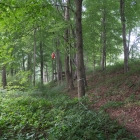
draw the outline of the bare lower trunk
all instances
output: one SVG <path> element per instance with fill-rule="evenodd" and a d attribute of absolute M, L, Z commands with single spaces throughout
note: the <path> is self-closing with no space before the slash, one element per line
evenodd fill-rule
<path fill-rule="evenodd" d="M 41 80 L 41 85 L 43 85 L 43 69 L 44 65 L 43 58 L 43 44 L 44 43 L 40 42 L 40 66 Z"/>
<path fill-rule="evenodd" d="M 104 7 L 103 13 L 102 26 L 103 26 L 102 39 L 102 47 L 103 45 L 102 54 L 102 70 L 105 70 L 106 68 L 106 10 Z"/>
<path fill-rule="evenodd" d="M 70 39 L 69 41 L 70 35 L 70 30 L 68 27 L 65 32 L 65 37 L 66 49 L 65 64 L 65 72 L 67 84 L 68 89 L 71 90 L 74 88 L 73 80 L 72 69 L 71 56 L 70 52 L 71 54 L 70 48 L 71 50 L 70 46 L 71 48 L 70 43 Z M 67 5 L 65 9 L 65 19 L 66 21 L 70 21 L 70 14 L 69 12 L 70 0 L 67 0 Z"/>
<path fill-rule="evenodd" d="M 62 78 L 62 65 L 60 57 L 60 52 L 57 48 L 56 53 L 57 59 L 56 57 L 57 65 L 57 76 L 58 84 L 61 84 Z"/>
<path fill-rule="evenodd" d="M 74 89 L 73 80 L 72 75 L 72 71 L 70 71 L 70 68 L 72 64 L 71 65 L 71 61 L 69 57 L 70 56 L 66 56 L 65 61 L 65 72 L 67 84 L 68 90 L 70 90 Z"/>
<path fill-rule="evenodd" d="M 52 81 L 54 81 L 54 63 L 55 63 L 53 58 L 52 61 Z"/>
<path fill-rule="evenodd" d="M 3 66 L 2 71 L 2 81 L 3 89 L 7 86 L 6 73 L 6 68 L 7 67 Z"/>
<path fill-rule="evenodd" d="M 82 0 L 75 0 L 76 8 L 76 32 L 77 48 L 77 73 L 78 89 L 78 96 L 79 98 L 85 95 L 85 84 L 86 80 L 85 73 L 84 63 L 83 56 L 83 45 L 82 30 L 82 25 L 81 21 L 82 13 Z"/>
<path fill-rule="evenodd" d="M 34 29 L 34 73 L 33 80 L 33 84 L 35 87 L 36 75 L 36 29 Z"/>
<path fill-rule="evenodd" d="M 25 70 L 25 62 L 24 53 L 22 51 L 22 66 L 24 72 Z"/>
<path fill-rule="evenodd" d="M 32 54 L 30 52 L 28 55 L 27 66 L 27 70 L 31 72 L 32 72 Z M 28 76 L 28 80 L 31 84 L 32 78 L 32 74 L 30 72 L 30 75 Z"/>

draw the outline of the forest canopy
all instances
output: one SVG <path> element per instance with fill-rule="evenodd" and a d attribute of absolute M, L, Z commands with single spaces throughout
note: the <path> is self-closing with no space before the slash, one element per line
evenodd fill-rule
<path fill-rule="evenodd" d="M 58 81 L 58 84 L 61 84 L 62 80 L 66 79 L 67 86 L 68 90 L 72 90 L 74 87 L 73 81 L 77 78 L 79 97 L 85 95 L 85 87 L 87 86 L 86 79 L 86 73 L 89 69 L 94 71 L 98 68 L 105 71 L 107 65 L 112 65 L 120 61 L 124 61 L 124 73 L 127 73 L 129 66 L 128 62 L 134 59 L 139 59 L 140 55 L 139 56 L 140 26 L 140 5 L 139 0 L 91 0 L 73 0 L 75 1 L 67 0 L 2 0 L 0 2 L 0 38 L 1 36 L 0 45 L 0 66 L 2 73 L 2 84 L 3 88 L 17 88 L 19 87 L 25 90 L 31 86 L 39 83 L 42 85 L 51 81 Z M 52 59 L 52 53 L 55 53 L 55 57 Z"/>

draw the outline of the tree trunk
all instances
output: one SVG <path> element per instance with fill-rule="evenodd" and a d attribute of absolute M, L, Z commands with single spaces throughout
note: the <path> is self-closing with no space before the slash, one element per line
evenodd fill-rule
<path fill-rule="evenodd" d="M 41 81 L 41 85 L 43 85 L 43 69 L 44 65 L 43 58 L 43 44 L 41 40 L 40 42 L 40 67 Z"/>
<path fill-rule="evenodd" d="M 65 33 L 65 37 L 66 49 L 65 64 L 65 72 L 67 84 L 68 90 L 70 90 L 74 89 L 73 79 L 72 70 L 72 66 L 70 54 L 71 53 L 70 50 L 70 43 L 69 39 L 70 35 L 70 29 L 66 29 Z M 67 5 L 65 9 L 65 19 L 66 21 L 70 21 L 70 16 L 69 12 L 70 0 L 67 0 Z"/>
<path fill-rule="evenodd" d="M 31 75 L 32 71 L 32 54 L 30 52 L 28 55 L 27 68 L 27 70 L 30 71 L 30 75 L 28 76 L 28 80 L 31 84 L 32 78 L 32 73 Z"/>
<path fill-rule="evenodd" d="M 36 75 L 36 29 L 34 29 L 34 73 L 33 80 L 33 84 L 35 87 Z"/>
<path fill-rule="evenodd" d="M 6 73 L 6 68 L 7 67 L 3 66 L 2 71 L 2 81 L 3 89 L 7 86 Z"/>
<path fill-rule="evenodd" d="M 52 59 L 52 81 L 54 81 L 54 59 Z"/>
<path fill-rule="evenodd" d="M 67 56 L 65 58 L 65 72 L 67 84 L 68 90 L 70 90 L 74 89 L 73 80 L 72 75 L 72 71 L 69 69 L 71 69 L 70 66 L 72 65 L 71 62 L 70 58 L 71 57 Z"/>
<path fill-rule="evenodd" d="M 12 78 L 14 74 L 14 69 L 13 70 L 12 66 L 10 71 L 11 73 Z"/>
<path fill-rule="evenodd" d="M 56 56 L 57 68 L 57 76 L 58 84 L 61 84 L 62 78 L 62 65 L 60 57 L 60 52 L 57 48 L 56 53 L 57 58 Z M 57 43 L 57 45 L 58 45 L 58 44 Z"/>
<path fill-rule="evenodd" d="M 127 46 L 126 39 L 126 26 L 125 21 L 126 23 L 125 18 L 125 11 L 124 13 L 125 9 L 125 0 L 120 0 L 120 14 L 121 18 L 122 30 L 123 41 L 124 53 L 124 73 L 128 72 L 128 51 L 129 51 Z"/>
<path fill-rule="evenodd" d="M 25 62 L 24 53 L 22 51 L 22 66 L 24 72 L 25 70 Z"/>
<path fill-rule="evenodd" d="M 82 15 L 82 0 L 75 0 L 76 8 L 76 32 L 77 48 L 77 77 L 78 81 L 77 79 L 78 83 L 78 98 L 83 97 L 81 96 L 85 96 L 85 82 L 86 80 L 84 64 L 83 55 L 83 45 L 82 30 L 82 25 L 81 21 Z"/>
<path fill-rule="evenodd" d="M 48 70 L 48 66 L 46 64 L 45 75 L 45 76 L 47 80 L 48 83 L 49 81 L 49 75 Z"/>
<path fill-rule="evenodd" d="M 105 14 L 106 11 L 104 7 L 103 11 L 103 15 L 102 24 L 103 28 L 102 37 L 102 43 L 103 47 L 102 52 L 102 70 L 105 70 L 106 68 L 106 12 Z"/>
<path fill-rule="evenodd" d="M 95 72 L 96 68 L 96 59 L 94 49 L 92 54 L 93 62 L 93 72 Z"/>

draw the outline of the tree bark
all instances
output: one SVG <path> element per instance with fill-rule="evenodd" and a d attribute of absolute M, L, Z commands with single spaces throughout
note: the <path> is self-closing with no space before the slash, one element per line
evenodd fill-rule
<path fill-rule="evenodd" d="M 57 58 L 56 56 L 57 66 L 57 76 L 58 84 L 61 84 L 62 78 L 62 65 L 60 57 L 60 53 L 59 49 L 56 50 L 56 54 Z M 57 43 L 57 45 L 58 45 L 58 44 Z"/>
<path fill-rule="evenodd" d="M 70 50 L 70 46 L 71 48 L 69 39 L 70 35 L 70 30 L 68 27 L 65 32 L 65 37 L 66 49 L 65 64 L 65 72 L 67 84 L 68 90 L 70 90 L 74 89 L 73 79 L 72 70 L 72 66 L 70 54 L 71 53 Z M 65 19 L 66 21 L 70 21 L 70 13 L 69 12 L 70 0 L 67 0 L 67 5 L 65 9 Z"/>
<path fill-rule="evenodd" d="M 81 21 L 82 15 L 82 0 L 75 0 L 76 8 L 76 33 L 77 49 L 77 73 L 78 89 L 78 98 L 82 98 L 80 97 L 85 96 L 85 80 L 86 82 L 85 73 L 84 63 L 83 56 L 83 45 L 82 30 L 82 25 Z"/>
<path fill-rule="evenodd" d="M 124 73 L 127 73 L 128 71 L 128 51 L 129 51 L 127 46 L 126 39 L 126 26 L 125 21 L 126 23 L 125 16 L 125 0 L 120 0 L 120 14 L 121 18 L 122 30 L 123 41 L 124 53 Z"/>
<path fill-rule="evenodd" d="M 34 29 L 34 73 L 33 80 L 33 84 L 35 87 L 36 75 L 36 29 Z"/>
<path fill-rule="evenodd" d="M 6 74 L 6 68 L 7 67 L 3 66 L 2 71 L 2 82 L 3 88 L 4 90 L 7 85 Z"/>
<path fill-rule="evenodd" d="M 106 68 L 106 12 L 105 14 L 106 11 L 104 7 L 103 11 L 103 15 L 102 24 L 103 28 L 102 37 L 102 43 L 103 47 L 102 52 L 102 70 L 105 70 Z"/>
<path fill-rule="evenodd" d="M 40 67 L 41 81 L 41 85 L 43 85 L 43 69 L 44 65 L 43 58 L 43 44 L 41 40 L 40 42 Z"/>
<path fill-rule="evenodd" d="M 45 76 L 47 80 L 48 83 L 50 80 L 49 78 L 48 67 L 46 63 L 45 75 L 47 76 Z"/>
<path fill-rule="evenodd" d="M 32 78 L 32 73 L 31 75 L 32 71 L 32 54 L 30 52 L 28 55 L 27 66 L 27 70 L 30 71 L 30 75 L 28 76 L 28 80 L 31 84 Z"/>
<path fill-rule="evenodd" d="M 12 78 L 14 74 L 14 70 L 12 66 L 10 71 L 11 73 Z"/>
<path fill-rule="evenodd" d="M 22 52 L 22 66 L 24 72 L 25 70 L 25 60 L 23 50 Z"/>
<path fill-rule="evenodd" d="M 54 66 L 55 68 L 54 63 L 54 59 L 52 59 L 52 81 L 54 81 Z"/>

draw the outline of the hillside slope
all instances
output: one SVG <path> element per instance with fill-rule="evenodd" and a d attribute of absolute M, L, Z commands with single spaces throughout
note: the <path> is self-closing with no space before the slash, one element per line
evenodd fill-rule
<path fill-rule="evenodd" d="M 118 123 L 122 124 L 132 133 L 139 139 L 140 139 L 140 75 L 140 71 L 139 62 L 133 62 L 130 66 L 129 72 L 126 74 L 123 73 L 123 66 L 122 64 L 118 64 L 114 66 L 108 67 L 106 71 L 105 72 L 99 71 L 95 73 L 89 74 L 87 77 L 88 86 L 86 90 L 86 94 L 89 98 L 91 103 L 91 108 L 94 108 L 98 110 L 101 109 L 108 113 L 112 119 L 117 119 Z M 77 89 L 74 89 L 76 90 L 68 93 L 73 97 L 77 97 Z"/>

